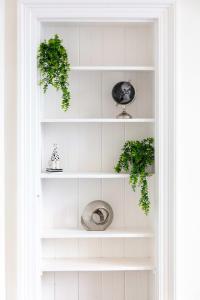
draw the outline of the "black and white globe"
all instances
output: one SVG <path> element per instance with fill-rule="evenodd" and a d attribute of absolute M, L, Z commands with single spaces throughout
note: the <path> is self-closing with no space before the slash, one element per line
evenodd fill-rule
<path fill-rule="evenodd" d="M 122 81 L 123 82 L 119 82 L 113 87 L 112 92 L 112 96 L 115 101 L 119 104 L 122 105 L 126 105 L 133 101 L 135 97 L 135 90 L 131 83 L 130 82 Z"/>

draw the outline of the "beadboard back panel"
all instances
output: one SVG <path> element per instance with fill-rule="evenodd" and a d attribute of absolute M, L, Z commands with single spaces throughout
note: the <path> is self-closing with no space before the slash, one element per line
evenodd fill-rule
<path fill-rule="evenodd" d="M 125 71 L 127 72 L 119 71 L 74 71 L 72 70 L 70 74 L 70 79 L 69 81 L 70 85 L 71 99 L 70 106 L 67 114 L 60 109 L 60 105 L 61 93 L 54 90 L 53 88 L 49 87 L 47 93 L 43 96 L 42 94 L 42 108 L 41 119 L 56 118 L 114 118 L 122 111 L 122 107 L 116 104 L 112 97 L 112 90 L 115 84 L 121 81 L 130 81 L 136 90 L 135 100 L 127 106 L 127 111 L 135 118 L 154 118 L 154 74 L 150 71 Z"/>
<path fill-rule="evenodd" d="M 45 273 L 43 277 L 43 287 L 42 292 L 43 300 L 65 300 L 67 294 L 67 298 L 71 300 L 116 300 L 147 300 L 152 299 L 152 290 L 153 280 L 151 272 L 97 272 L 93 273 L 87 272 L 80 273 L 74 272 L 68 273 L 58 272 Z"/>
<path fill-rule="evenodd" d="M 138 206 L 140 195 L 139 189 L 138 188 L 134 194 L 128 180 L 128 179 L 53 179 L 44 179 L 42 184 L 43 194 L 43 202 L 41 219 L 43 230 L 47 228 L 78 228 L 82 229 L 82 225 L 80 223 L 80 217 L 85 207 L 90 201 L 102 199 L 107 202 L 112 206 L 114 214 L 114 218 L 110 228 L 116 229 L 125 228 L 152 230 L 154 229 L 153 217 L 155 194 L 154 196 L 155 184 L 155 177 L 153 176 L 148 179 L 150 198 L 152 205 L 152 207 L 150 215 L 146 217 Z"/>
<path fill-rule="evenodd" d="M 67 114 L 60 110 L 60 100 L 61 94 L 57 92 L 50 87 L 47 93 L 43 98 L 43 103 L 41 113 L 41 118 L 114 118 L 122 109 L 116 106 L 111 94 L 113 86 L 120 81 L 130 81 L 134 87 L 136 91 L 135 101 L 128 106 L 128 110 L 134 117 L 143 118 L 154 117 L 154 73 L 151 71 L 128 71 L 124 72 L 120 70 L 113 72 L 111 68 L 141 67 L 154 67 L 154 55 L 153 46 L 154 28 L 151 23 L 131 24 L 83 24 L 77 25 L 57 25 L 53 26 L 49 25 L 44 25 L 42 38 L 48 38 L 52 37 L 57 33 L 62 38 L 68 52 L 70 64 L 72 68 L 69 79 L 71 95 L 71 104 Z M 87 66 L 96 68 L 104 66 L 108 71 L 87 71 Z M 83 71 L 79 72 L 74 68 L 78 66 L 83 66 Z"/>
<path fill-rule="evenodd" d="M 141 123 L 143 124 L 111 124 L 62 124 L 64 123 L 50 124 L 50 123 L 42 125 L 42 170 L 43 172 L 48 165 L 48 161 L 50 158 L 52 150 L 52 146 L 54 143 L 58 144 L 60 153 L 62 166 L 65 172 L 114 172 L 114 167 L 118 161 L 121 150 L 125 141 L 132 139 L 133 140 L 140 140 L 154 135 L 154 126 L 151 124 Z"/>
<path fill-rule="evenodd" d="M 154 23 L 104 23 L 83 23 L 66 23 L 44 24 L 41 36 L 41 39 L 48 39 L 55 34 L 59 34 L 62 37 L 64 45 L 68 51 L 70 61 L 72 65 L 88 66 L 102 65 L 109 66 L 113 65 L 138 66 L 143 65 L 150 66 L 154 65 Z"/>
<path fill-rule="evenodd" d="M 58 144 L 61 158 L 61 166 L 66 174 L 87 174 L 87 172 L 102 174 L 115 173 L 114 168 L 117 162 L 124 143 L 128 140 L 139 140 L 155 135 L 154 122 L 155 115 L 154 110 L 154 23 L 46 23 L 42 28 L 41 39 L 48 39 L 57 33 L 61 37 L 68 52 L 71 69 L 69 81 L 71 94 L 71 101 L 69 109 L 65 114 L 60 108 L 60 102 L 61 94 L 50 87 L 45 95 L 41 95 L 41 173 L 45 173 L 54 143 Z M 131 230 L 135 232 L 151 232 L 154 236 L 155 222 L 154 203 L 156 199 L 155 189 L 156 183 L 155 174 L 148 180 L 151 203 L 151 213 L 146 217 L 138 206 L 140 195 L 139 188 L 134 193 L 130 186 L 128 178 L 92 178 L 88 179 L 74 178 L 41 178 L 41 185 L 42 200 L 41 207 L 41 233 L 53 230 L 79 230 L 84 231 L 80 221 L 82 212 L 87 204 L 94 200 L 105 200 L 113 207 L 114 218 L 109 230 Z M 116 272 L 55 272 L 44 273 L 42 281 L 43 291 L 43 300 L 51 299 L 56 300 L 65 299 L 66 295 L 69 299 L 96 300 L 116 299 L 121 300 L 153 300 L 152 275 L 150 271 L 130 272 Z M 46 259 L 85 258 L 128 259 L 153 259 L 155 251 L 155 242 L 153 237 L 135 238 L 86 238 L 46 238 L 42 240 L 41 249 L 41 256 Z M 143 122 L 126 123 L 100 122 L 75 122 L 82 119 L 112 120 L 122 111 L 122 107 L 116 105 L 112 97 L 112 88 L 118 81 L 131 81 L 136 91 L 135 101 L 127 106 L 127 111 L 132 114 L 133 118 L 141 118 Z M 75 120 L 70 124 L 70 118 Z M 149 118 L 153 122 L 146 122 Z"/>

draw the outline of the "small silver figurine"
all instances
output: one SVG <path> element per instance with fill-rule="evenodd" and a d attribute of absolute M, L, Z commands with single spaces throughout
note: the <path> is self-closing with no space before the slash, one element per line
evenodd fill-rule
<path fill-rule="evenodd" d="M 58 146 L 57 144 L 53 144 L 53 150 L 49 163 L 49 168 L 46 169 L 47 172 L 61 172 L 64 170 L 60 168 L 60 157 L 58 151 Z"/>

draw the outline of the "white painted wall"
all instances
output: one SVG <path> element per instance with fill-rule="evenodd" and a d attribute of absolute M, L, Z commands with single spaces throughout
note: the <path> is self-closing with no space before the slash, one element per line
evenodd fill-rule
<path fill-rule="evenodd" d="M 200 299 L 199 269 L 200 265 L 200 235 L 199 231 L 200 225 L 200 202 L 199 191 L 200 145 L 200 99 L 199 95 L 200 77 L 199 73 L 200 65 L 200 0 L 178 0 L 177 9 L 177 24 L 178 28 L 177 37 L 178 46 L 177 59 L 178 91 L 178 98 L 177 113 L 178 117 L 177 130 L 177 145 L 178 149 L 177 154 L 178 169 L 177 174 L 177 191 L 178 195 L 177 210 L 177 300 L 184 300 L 189 299 L 191 300 Z"/>
<path fill-rule="evenodd" d="M 5 186 L 6 194 L 6 286 L 6 296 L 7 300 L 16 300 L 16 120 L 17 116 L 16 112 L 17 86 L 16 70 L 17 60 L 16 44 L 17 38 L 16 34 L 17 32 L 17 6 L 15 0 L 5 0 L 5 7 L 6 12 L 5 19 L 5 58 L 5 98 L 6 96 L 5 114 L 6 155 L 6 188 Z"/>
<path fill-rule="evenodd" d="M 200 28 L 200 0 L 178 0 L 177 7 L 177 27 L 178 31 L 177 35 L 178 53 L 177 51 L 178 98 L 177 113 L 178 117 L 177 128 L 177 145 L 178 149 L 177 156 L 178 169 L 177 174 L 177 269 L 177 300 L 193 300 L 200 299 L 199 269 L 200 263 L 200 236 L 199 232 L 200 224 L 199 210 L 200 212 L 199 187 L 200 143 L 199 139 L 200 117 L 199 81 L 200 81 L 199 71 L 200 67 L 200 40 L 199 36 Z M 6 231 L 7 241 L 6 245 L 7 263 L 7 300 L 16 300 L 16 200 L 16 0 L 6 0 L 6 85 L 5 89 L 6 95 L 6 166 L 7 170 L 6 175 Z"/>
<path fill-rule="evenodd" d="M 4 140 L 5 136 L 4 127 L 4 57 L 5 53 L 4 48 L 4 43 L 0 43 L 0 63 L 1 67 L 0 74 L 0 142 L 0 157 L 2 158 L 1 162 L 0 175 L 0 267 L 0 299 L 5 300 L 5 183 L 4 179 L 5 171 L 5 162 L 3 158 L 4 156 Z M 5 14 L 4 16 L 5 8 L 5 4 L 4 0 L 0 0 L 0 32 L 2 41 L 4 41 L 5 35 L 4 24 L 5 26 Z"/>

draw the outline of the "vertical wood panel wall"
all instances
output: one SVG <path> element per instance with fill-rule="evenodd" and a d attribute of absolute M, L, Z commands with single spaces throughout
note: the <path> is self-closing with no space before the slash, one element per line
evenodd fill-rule
<path fill-rule="evenodd" d="M 154 136 L 154 125 L 146 123 L 122 124 L 113 123 L 107 124 L 95 124 L 45 123 L 46 119 L 91 118 L 115 118 L 122 108 L 116 106 L 111 94 L 112 88 L 118 81 L 130 80 L 136 90 L 136 98 L 135 102 L 127 106 L 127 111 L 132 114 L 134 118 L 154 118 L 154 71 L 112 71 L 108 70 L 100 71 L 80 71 L 72 70 L 70 74 L 71 105 L 66 114 L 60 110 L 60 94 L 51 88 L 45 96 L 41 95 L 42 102 L 41 109 L 41 120 L 45 120 L 41 125 L 42 142 L 41 165 L 41 172 L 45 171 L 51 152 L 53 143 L 58 143 L 64 170 L 68 172 L 112 172 L 124 143 L 127 139 L 140 139 L 150 136 Z M 131 188 L 127 179 L 42 179 L 41 230 L 81 228 L 80 219 L 84 207 L 91 201 L 101 199 L 111 204 L 114 212 L 114 219 L 110 229 L 126 228 L 154 231 L 154 222 L 155 180 L 154 175 L 149 181 L 152 211 L 147 218 L 138 206 L 140 194 L 138 190 L 134 193 Z M 78 66 L 107 66 L 135 66 L 154 67 L 154 28 L 152 23 L 112 24 L 62 23 L 58 24 L 45 24 L 42 29 L 41 40 L 52 37 L 56 33 L 60 34 L 67 49 L 72 68 Z M 43 300 L 135 300 L 153 300 L 153 275 L 151 271 L 136 271 L 128 272 L 44 272 L 42 279 Z M 154 239 L 145 238 L 133 239 L 100 239 L 43 239 L 42 244 L 42 256 L 48 258 L 81 257 L 134 257 L 145 258 L 154 257 Z"/>

